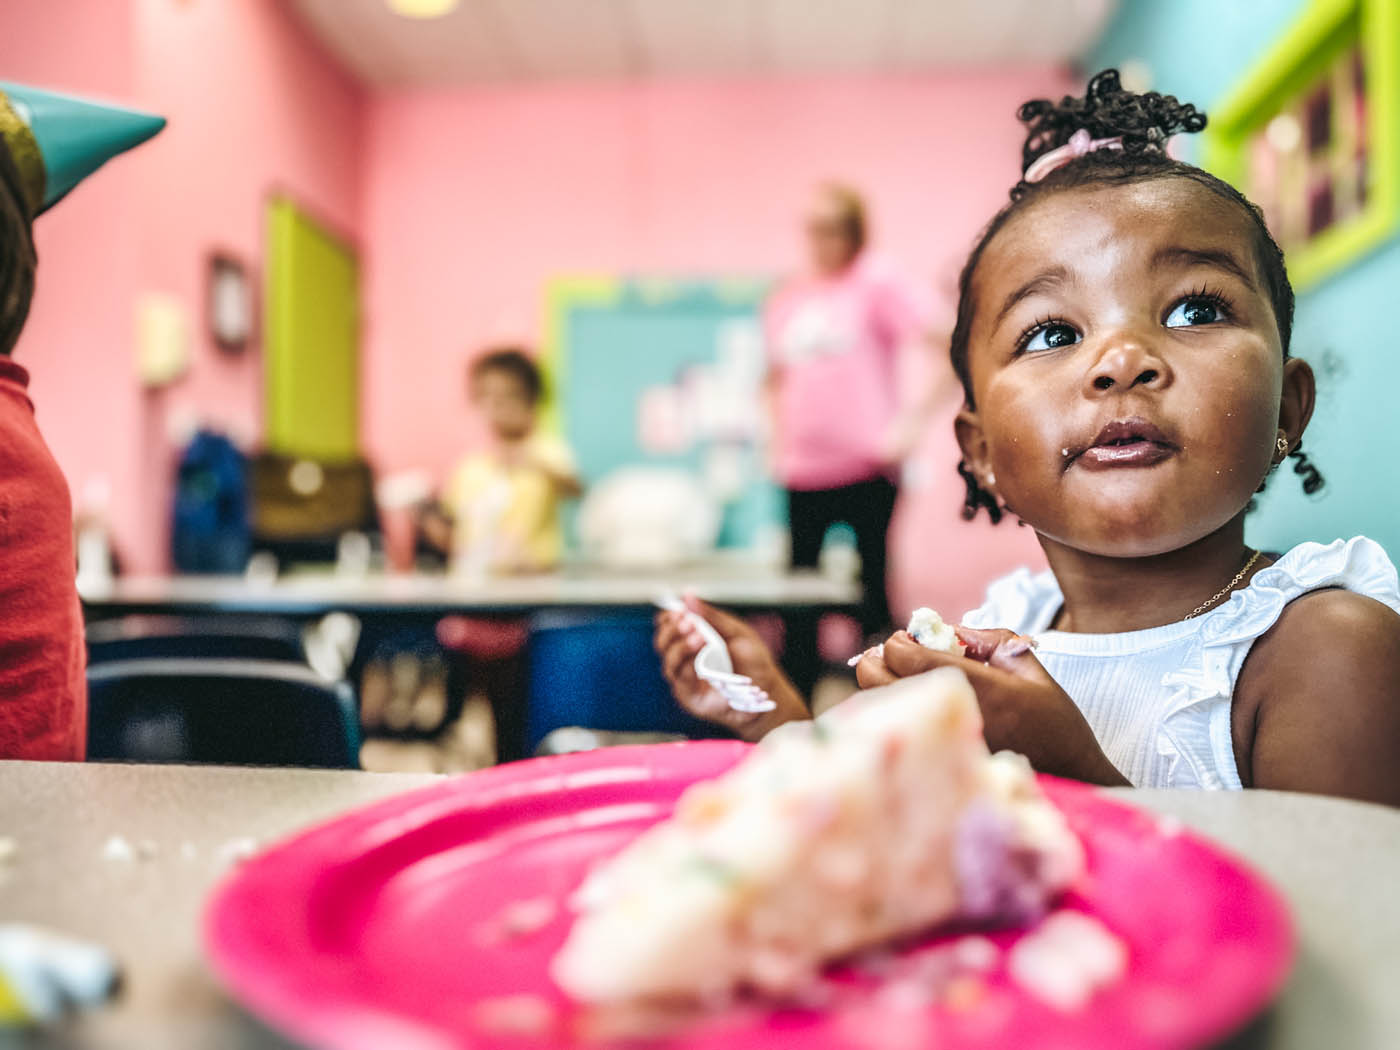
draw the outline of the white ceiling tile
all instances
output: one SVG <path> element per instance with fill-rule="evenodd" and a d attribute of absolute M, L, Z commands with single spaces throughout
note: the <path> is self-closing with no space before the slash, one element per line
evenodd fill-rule
<path fill-rule="evenodd" d="M 774 68 L 786 72 L 827 71 L 856 71 L 874 69 L 887 50 L 892 28 L 892 6 L 895 0 L 754 0 L 763 16 L 758 25 L 761 43 Z"/>
<path fill-rule="evenodd" d="M 463 3 L 446 16 L 431 20 L 405 19 L 391 12 L 383 0 L 295 0 L 298 11 L 349 66 L 373 82 L 409 85 L 510 77 L 517 74 L 516 63 L 490 9 L 478 2 Z"/>
<path fill-rule="evenodd" d="M 759 10 L 754 0 L 627 0 L 628 13 L 641 47 L 644 73 L 695 74 L 743 73 L 759 68 L 762 58 L 756 47 L 755 25 Z"/>
<path fill-rule="evenodd" d="M 528 77 L 577 77 L 616 76 L 636 71 L 637 58 L 630 20 L 620 0 L 473 0 L 477 4 L 491 9 L 514 53 L 519 56 L 521 74 Z"/>
<path fill-rule="evenodd" d="M 396 85 L 602 77 L 661 77 L 677 75 L 759 75 L 770 73 L 919 71 L 967 65 L 1030 62 L 1045 65 L 1077 58 L 1099 33 L 1120 0 L 465 0 L 440 20 L 416 21 L 394 15 L 383 0 L 293 0 L 293 9 L 347 66 L 369 82 Z"/>

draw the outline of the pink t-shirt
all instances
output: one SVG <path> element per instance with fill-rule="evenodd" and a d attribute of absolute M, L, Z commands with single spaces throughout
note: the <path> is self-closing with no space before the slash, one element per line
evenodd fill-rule
<path fill-rule="evenodd" d="M 889 470 L 881 461 L 882 442 L 900 404 L 895 381 L 899 347 L 917 337 L 927 325 L 930 311 L 927 296 L 911 283 L 900 279 L 887 265 L 863 255 L 838 276 L 809 276 L 786 283 L 772 295 L 765 309 L 764 325 L 769 364 L 776 374 L 775 464 L 779 482 L 797 491 L 833 488 L 883 476 Z"/>

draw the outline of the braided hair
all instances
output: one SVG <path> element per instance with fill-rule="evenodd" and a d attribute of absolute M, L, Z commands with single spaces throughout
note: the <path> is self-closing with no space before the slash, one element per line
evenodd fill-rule
<path fill-rule="evenodd" d="M 1294 310 L 1294 294 L 1288 278 L 1283 253 L 1269 231 L 1261 211 L 1231 185 L 1201 169 L 1168 156 L 1165 143 L 1176 133 L 1203 131 L 1208 118 L 1193 105 L 1156 92 L 1135 93 L 1123 89 L 1117 69 L 1107 69 L 1091 78 L 1083 97 L 1066 96 L 1057 103 L 1043 98 L 1022 104 L 1017 116 L 1027 127 L 1022 153 L 1022 179 L 1010 190 L 1010 202 L 996 214 L 981 233 L 960 274 L 958 310 L 950 347 L 952 367 L 962 384 L 967 407 L 975 407 L 969 365 L 969 337 L 976 306 L 972 289 L 973 279 L 984 250 L 1009 219 L 1035 201 L 1065 190 L 1092 185 L 1121 185 L 1164 178 L 1185 178 L 1196 182 L 1242 209 L 1254 223 L 1254 249 L 1280 334 L 1284 358 L 1288 359 Z M 1076 157 L 1032 184 L 1023 175 L 1039 157 L 1067 143 L 1081 129 L 1095 139 L 1120 138 L 1121 149 L 1101 149 Z M 983 489 L 964 460 L 957 467 L 966 487 L 963 516 L 971 521 L 984 508 L 993 522 L 1000 522 L 1004 512 L 994 495 Z M 1298 444 L 1290 454 L 1305 492 L 1311 495 L 1324 485 L 1323 477 Z"/>

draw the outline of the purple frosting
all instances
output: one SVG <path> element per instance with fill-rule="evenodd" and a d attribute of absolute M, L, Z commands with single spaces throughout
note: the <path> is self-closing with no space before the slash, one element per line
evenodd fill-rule
<path fill-rule="evenodd" d="M 1013 820 L 986 800 L 975 800 L 966 809 L 955 832 L 953 846 L 953 861 L 959 887 L 962 914 L 969 919 L 1025 922 L 1039 917 L 1047 907 L 1039 855 L 1018 842 Z"/>

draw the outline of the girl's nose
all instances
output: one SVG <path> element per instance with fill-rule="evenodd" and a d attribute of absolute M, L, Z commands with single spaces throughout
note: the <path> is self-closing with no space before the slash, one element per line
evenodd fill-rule
<path fill-rule="evenodd" d="M 1146 340 L 1129 333 L 1122 333 L 1110 337 L 1088 371 L 1086 377 L 1087 392 L 1093 394 L 1111 392 L 1122 393 L 1139 386 L 1157 389 L 1169 385 L 1172 379 L 1170 367 Z"/>

